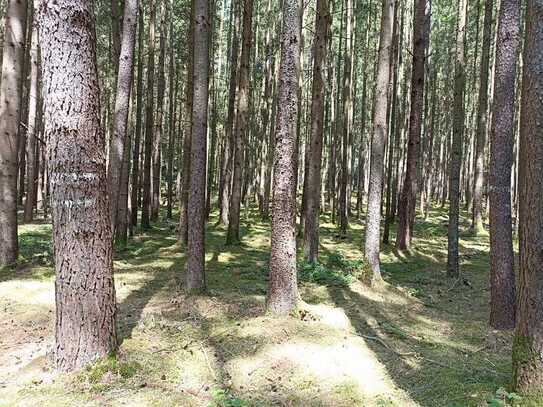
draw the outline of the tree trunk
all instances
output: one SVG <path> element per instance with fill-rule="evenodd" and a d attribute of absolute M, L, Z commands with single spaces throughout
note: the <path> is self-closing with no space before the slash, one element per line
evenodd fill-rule
<path fill-rule="evenodd" d="M 318 260 L 319 234 L 320 198 L 321 190 L 321 171 L 323 136 L 325 91 L 325 81 L 323 69 L 326 65 L 329 26 L 331 22 L 328 0 L 318 0 L 315 21 L 315 37 L 313 49 L 314 54 L 313 69 L 311 120 L 309 150 L 306 178 L 305 204 L 304 244 L 304 252 L 306 261 L 314 263 Z"/>
<path fill-rule="evenodd" d="M 527 0 L 523 62 L 522 97 L 519 163 L 519 206 L 520 226 L 519 234 L 520 260 L 518 307 L 518 318 L 513 345 L 513 385 L 515 390 L 523 394 L 541 397 L 543 385 L 543 317 L 543 253 L 541 249 L 543 240 L 543 139 L 541 135 L 541 124 L 543 120 L 543 77 L 541 73 L 543 53 L 543 3 L 538 0 Z"/>
<path fill-rule="evenodd" d="M 296 207 L 295 197 L 293 193 L 296 180 L 296 134 L 298 111 L 298 86 L 300 47 L 301 5 L 299 0 L 283 0 L 283 20 L 281 38 L 281 57 L 279 73 L 279 82 L 277 114 L 275 158 L 273 179 L 272 222 L 270 266 L 270 277 L 266 308 L 274 314 L 287 314 L 295 308 L 299 300 L 297 281 L 296 256 L 296 229 L 295 225 Z"/>
<path fill-rule="evenodd" d="M 233 146 L 234 148 L 234 167 L 232 189 L 230 199 L 227 237 L 226 244 L 237 244 L 240 240 L 239 232 L 240 210 L 242 183 L 242 169 L 244 141 L 247 129 L 248 100 L 249 84 L 249 68 L 252 38 L 252 26 L 253 4 L 253 0 L 244 0 L 243 28 L 242 37 L 242 45 L 238 83 L 238 102 Z"/>
<path fill-rule="evenodd" d="M 207 0 L 193 0 L 194 14 L 193 54 L 194 72 L 192 115 L 191 155 L 190 166 L 190 187 L 188 201 L 188 236 L 186 286 L 188 292 L 197 292 L 205 289 L 205 204 L 206 182 L 207 134 L 209 65 L 209 48 L 210 25 Z"/>
<path fill-rule="evenodd" d="M 95 45 L 96 41 L 93 2 L 65 0 L 43 0 L 40 9 L 40 36 L 47 147 L 53 215 L 53 235 L 56 276 L 56 364 L 62 370 L 78 369 L 100 357 L 104 357 L 117 349 L 115 321 L 116 308 L 113 275 L 111 232 L 107 188 L 104 135 L 100 123 L 99 93 Z"/>
<path fill-rule="evenodd" d="M 155 32 L 156 4 L 154 0 L 151 0 L 149 5 L 150 9 L 148 42 L 147 85 L 146 97 L 145 128 L 144 158 L 143 179 L 143 191 L 142 214 L 141 225 L 144 230 L 150 228 L 151 207 L 152 203 L 151 186 L 151 175 L 154 132 L 154 81 L 155 77 L 154 70 Z"/>
<path fill-rule="evenodd" d="M 464 130 L 464 120 L 465 116 L 464 99 L 464 91 L 466 79 L 465 68 L 465 50 L 467 15 L 467 0 L 461 0 L 459 3 L 457 28 L 456 49 L 455 75 L 454 86 L 454 99 L 453 106 L 454 110 L 453 129 L 451 148 L 449 172 L 449 209 L 448 242 L 447 276 L 451 277 L 459 277 L 459 249 L 458 245 L 459 237 L 459 211 L 460 189 L 460 172 L 462 161 L 462 141 Z"/>
<path fill-rule="evenodd" d="M 407 157 L 407 167 L 399 207 L 399 220 L 395 247 L 399 250 L 406 250 L 410 248 L 413 233 L 412 226 L 414 222 L 416 207 L 420 153 L 421 133 L 424 107 L 425 69 L 426 53 L 430 32 L 430 25 L 428 20 L 430 16 L 430 0 L 417 0 L 413 20 L 413 64 L 411 84 L 411 106 L 409 122 L 409 135 Z"/>
<path fill-rule="evenodd" d="M 486 143 L 487 121 L 488 93 L 488 87 L 489 67 L 493 6 L 493 0 L 486 0 L 484 20 L 482 52 L 480 72 L 480 86 L 478 99 L 476 131 L 477 133 L 475 155 L 475 173 L 473 199 L 473 214 L 472 231 L 476 234 L 484 230 L 482 212 L 483 214 L 484 161 L 484 152 Z"/>
<path fill-rule="evenodd" d="M 134 53 L 136 32 L 138 13 L 138 0 L 126 0 L 125 3 L 121 46 L 118 69 L 117 86 L 115 106 L 114 127 L 114 132 L 110 142 L 108 170 L 108 179 L 110 202 L 110 219 L 113 233 L 115 233 L 115 227 L 117 223 L 117 216 L 119 204 L 121 184 L 121 175 L 123 171 L 124 151 L 126 144 L 129 107 L 132 88 L 133 75 Z"/>
<path fill-rule="evenodd" d="M 371 149 L 371 156 L 367 214 L 365 244 L 365 256 L 373 272 L 373 284 L 380 284 L 382 279 L 380 269 L 380 234 L 381 206 L 385 148 L 388 133 L 387 108 L 389 89 L 390 67 L 393 28 L 394 0 L 382 0 L 382 9 L 377 72 L 377 78 L 374 97 L 373 134 Z"/>
<path fill-rule="evenodd" d="M 26 134 L 26 162 L 27 166 L 26 175 L 26 187 L 27 193 L 24 212 L 24 222 L 32 222 L 33 216 L 36 199 L 36 190 L 35 186 L 37 179 L 37 163 L 36 159 L 38 146 L 37 135 L 38 135 L 37 120 L 37 113 L 39 93 L 39 88 L 38 41 L 38 31 L 37 22 L 33 22 L 30 55 L 30 82 L 28 96 L 28 114 Z M 34 7 L 36 11 L 39 6 L 39 2 L 34 0 Z"/>
<path fill-rule="evenodd" d="M 0 267 L 11 265 L 16 262 L 18 254 L 17 221 L 17 184 L 19 139 L 18 134 L 21 111 L 24 55 L 25 54 L 27 2 L 19 0 L 9 0 L 5 18 L 3 55 L 2 64 L 2 77 L 0 91 L 0 142 L 0 222 Z"/>
<path fill-rule="evenodd" d="M 511 200 L 511 169 L 514 157 L 513 153 L 515 134 L 514 119 L 518 52 L 520 44 L 520 28 L 519 24 L 520 8 L 520 0 L 502 0 L 499 12 L 495 62 L 494 101 L 492 116 L 490 139 L 489 197 L 490 201 L 490 245 L 491 279 L 491 301 L 490 324 L 497 329 L 513 329 L 515 324 L 516 304 L 513 242 Z"/>

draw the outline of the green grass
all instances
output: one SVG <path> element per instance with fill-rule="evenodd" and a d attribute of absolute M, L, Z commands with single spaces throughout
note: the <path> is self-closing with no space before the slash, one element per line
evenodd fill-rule
<path fill-rule="evenodd" d="M 248 218 L 242 217 L 242 239 L 240 245 L 225 247 L 225 229 L 215 226 L 215 215 L 208 221 L 206 263 L 208 289 L 204 295 L 186 297 L 183 290 L 185 254 L 177 243 L 174 221 L 161 221 L 148 231 L 138 231 L 125 247 L 116 246 L 115 275 L 119 307 L 118 328 L 122 343 L 117 357 L 104 360 L 77 375 L 56 375 L 46 358 L 36 369 L 31 369 L 34 358 L 23 358 L 23 343 L 38 344 L 40 335 L 52 344 L 54 318 L 52 296 L 54 274 L 49 225 L 24 225 L 20 230 L 21 266 L 0 274 L 0 305 L 7 310 L 6 317 L 0 317 L 0 327 L 23 339 L 12 343 L 3 364 L 13 367 L 13 374 L 0 375 L 0 381 L 8 384 L 0 390 L 0 405 L 146 405 L 243 406 L 299 405 L 324 406 L 481 406 L 494 401 L 522 404 L 506 396 L 511 373 L 510 353 L 511 335 L 506 333 L 493 334 L 488 327 L 488 236 L 461 235 L 461 281 L 448 280 L 445 271 L 447 249 L 446 210 L 434 209 L 426 221 L 417 219 L 414 246 L 409 254 L 397 253 L 392 245 L 382 247 L 382 270 L 388 285 L 383 291 L 375 292 L 365 283 L 369 278 L 363 260 L 363 222 L 352 219 L 347 239 L 341 239 L 327 217 L 322 218 L 320 260 L 316 266 L 304 263 L 300 249 L 298 262 L 301 295 L 307 306 L 294 317 L 275 319 L 265 315 L 264 304 L 268 279 L 270 224 L 261 220 L 252 208 Z M 10 354 L 21 356 L 27 375 L 22 375 Z M 463 222 L 462 229 L 467 232 L 469 225 Z"/>

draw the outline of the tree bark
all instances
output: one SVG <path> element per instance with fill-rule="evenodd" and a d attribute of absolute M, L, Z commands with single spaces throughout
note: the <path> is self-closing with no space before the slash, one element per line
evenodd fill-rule
<path fill-rule="evenodd" d="M 328 0 L 318 0 L 315 21 L 315 37 L 313 49 L 314 54 L 313 67 L 313 73 L 310 140 L 306 179 L 305 203 L 304 245 L 304 252 L 306 261 L 314 263 L 318 260 L 320 200 L 321 188 L 321 171 L 323 138 L 325 90 L 325 74 L 323 69 L 326 65 L 329 26 L 331 22 Z"/>
<path fill-rule="evenodd" d="M 272 222 L 270 268 L 270 279 L 266 305 L 268 310 L 274 314 L 287 314 L 295 308 L 299 300 L 297 281 L 296 256 L 296 229 L 295 225 L 296 207 L 295 197 L 293 192 L 296 181 L 296 154 L 298 106 L 298 86 L 300 47 L 301 7 L 299 0 L 283 0 L 283 20 L 281 36 L 281 58 L 279 72 L 279 82 L 277 114 L 275 158 L 273 179 Z"/>
<path fill-rule="evenodd" d="M 525 395 L 542 396 L 543 392 L 543 271 L 543 253 L 541 249 L 543 240 L 543 139 L 541 135 L 541 124 L 543 120 L 543 78 L 541 69 L 543 65 L 543 3 L 538 0 L 527 0 L 523 61 L 522 102 L 520 125 L 519 177 L 519 206 L 520 226 L 519 234 L 520 262 L 518 304 L 518 317 L 513 346 L 513 385 L 515 390 Z"/>
<path fill-rule="evenodd" d="M 454 108 L 453 131 L 451 149 L 449 173 L 449 209 L 448 242 L 447 276 L 451 277 L 459 277 L 460 272 L 459 267 L 459 212 L 460 190 L 460 172 L 462 161 L 462 139 L 464 131 L 464 120 L 465 116 L 464 95 L 466 78 L 465 69 L 465 50 L 467 15 L 467 0 L 461 0 L 459 4 L 457 28 L 455 72 L 453 110 Z"/>
<path fill-rule="evenodd" d="M 399 220 L 395 247 L 399 250 L 406 250 L 410 248 L 413 233 L 412 226 L 414 222 L 416 207 L 420 153 L 421 134 L 424 106 L 425 74 L 426 51 L 430 33 L 430 25 L 428 20 L 430 16 L 430 0 L 417 0 L 413 20 L 413 65 L 411 83 L 411 108 L 409 122 L 409 135 L 407 157 L 407 167 L 399 207 Z"/>
<path fill-rule="evenodd" d="M 40 9 L 40 27 L 41 59 L 43 74 L 44 115 L 48 154 L 48 169 L 50 178 L 56 277 L 56 333 L 55 362 L 61 370 L 77 369 L 116 350 L 117 344 L 115 321 L 116 308 L 113 275 L 111 232 L 107 188 L 104 132 L 100 125 L 99 93 L 95 45 L 96 41 L 93 2 L 65 0 L 43 0 Z"/>
<path fill-rule="evenodd" d="M 475 235 L 484 230 L 483 221 L 483 210 L 484 166 L 484 154 L 486 143 L 487 121 L 488 95 L 488 84 L 489 70 L 490 50 L 493 10 L 493 0 L 486 0 L 483 26 L 483 38 L 481 64 L 479 77 L 480 81 L 476 122 L 476 136 L 475 163 L 475 170 L 473 200 L 473 211 L 472 230 Z"/>
<path fill-rule="evenodd" d="M 365 246 L 365 256 L 372 270 L 374 284 L 380 284 L 382 280 L 380 269 L 380 234 L 381 206 L 385 148 L 388 133 L 387 112 L 387 107 L 389 90 L 390 64 L 393 28 L 394 0 L 382 0 L 382 9 L 377 72 L 377 78 L 374 97 L 373 129 L 373 137 L 371 149 L 371 157 L 366 227 Z"/>
<path fill-rule="evenodd" d="M 188 236 L 186 286 L 188 292 L 197 292 L 205 289 L 205 203 L 206 181 L 207 137 L 209 64 L 209 46 L 210 26 L 208 6 L 208 0 L 193 0 L 194 14 L 194 34 L 193 38 L 194 44 L 193 53 L 194 73 L 192 115 L 191 155 L 190 166 L 190 187 L 188 201 Z"/>
<path fill-rule="evenodd" d="M 513 329 L 515 324 L 516 304 L 511 199 L 511 169 L 514 158 L 515 127 L 514 123 L 517 67 L 518 54 L 520 45 L 520 0 L 502 0 L 498 17 L 498 27 L 496 47 L 494 88 L 494 102 L 491 125 L 490 142 L 489 192 L 490 206 L 490 228 L 491 300 L 490 325 L 497 329 Z"/>
<path fill-rule="evenodd" d="M 26 188 L 27 192 L 24 211 L 24 222 L 31 222 L 33 219 L 34 209 L 36 201 L 36 190 L 35 185 L 37 181 L 37 163 L 36 159 L 37 155 L 38 143 L 36 136 L 38 135 L 37 120 L 37 112 L 39 95 L 39 91 L 38 87 L 39 83 L 38 40 L 38 30 L 37 23 L 35 20 L 32 25 L 32 35 L 30 51 L 30 80 L 28 96 L 28 110 L 26 136 L 26 162 L 27 166 L 26 175 Z M 39 6 L 39 2 L 34 0 L 34 8 L 37 10 Z"/>
<path fill-rule="evenodd" d="M 234 168 L 232 186 L 232 190 L 230 198 L 227 239 L 226 244 L 238 244 L 240 240 L 239 230 L 240 214 L 240 209 L 242 186 L 242 168 L 244 140 L 247 129 L 247 125 L 249 81 L 249 68 L 252 38 L 253 0 L 244 0 L 243 28 L 242 37 L 242 45 L 238 83 L 238 102 L 233 146 L 234 148 Z"/>
<path fill-rule="evenodd" d="M 3 55 L 2 64 L 2 78 L 0 88 L 0 222 L 0 267 L 12 265 L 16 262 L 18 254 L 17 219 L 17 182 L 19 141 L 18 136 L 22 98 L 23 68 L 26 37 L 27 2 L 19 0 L 9 0 L 5 18 Z"/>
<path fill-rule="evenodd" d="M 115 229 L 117 222 L 117 216 L 119 204 L 121 184 L 121 175 L 123 171 L 124 151 L 126 144 L 129 107 L 132 88 L 135 43 L 138 12 L 138 0 L 125 0 L 122 37 L 118 69 L 117 86 L 115 106 L 114 127 L 114 132 L 110 142 L 109 157 L 108 179 L 110 202 L 110 220 L 113 233 L 115 233 Z"/>

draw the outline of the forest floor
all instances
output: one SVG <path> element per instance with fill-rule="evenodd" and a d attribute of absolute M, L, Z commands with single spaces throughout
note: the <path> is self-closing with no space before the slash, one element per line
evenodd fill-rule
<path fill-rule="evenodd" d="M 145 233 L 141 232 L 115 257 L 119 336 L 122 341 L 117 358 L 105 359 L 93 367 L 72 375 L 54 373 L 48 358 L 54 340 L 54 273 L 52 265 L 51 225 L 42 222 L 20 227 L 21 267 L 0 273 L 0 405 L 13 406 L 297 406 L 473 406 L 500 405 L 499 399 L 515 398 L 506 392 L 511 372 L 510 353 L 511 334 L 490 332 L 487 321 L 489 309 L 488 264 L 489 238 L 461 235 L 461 279 L 455 282 L 446 277 L 447 238 L 445 210 L 434 209 L 427 221 L 417 220 L 414 248 L 410 254 L 397 254 L 392 245 L 383 247 L 382 263 L 387 286 L 378 292 L 368 288 L 362 262 L 363 222 L 353 221 L 347 239 L 339 239 L 335 227 L 324 217 L 321 232 L 323 265 L 312 269 L 300 263 L 300 292 L 306 304 L 295 316 L 274 319 L 264 313 L 269 253 L 269 223 L 259 221 L 255 211 L 242 221 L 242 245 L 225 248 L 225 229 L 213 226 L 217 218 L 212 218 L 207 229 L 207 295 L 187 297 L 182 291 L 184 254 L 176 242 L 175 222 L 164 221 Z"/>

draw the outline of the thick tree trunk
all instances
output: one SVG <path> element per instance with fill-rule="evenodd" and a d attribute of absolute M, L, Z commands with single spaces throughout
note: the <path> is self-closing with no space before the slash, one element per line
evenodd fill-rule
<path fill-rule="evenodd" d="M 395 247 L 399 250 L 405 250 L 410 248 L 413 232 L 412 227 L 415 217 L 419 169 L 421 134 L 424 105 L 425 71 L 426 51 L 430 33 L 430 25 L 427 20 L 430 16 L 430 0 L 417 0 L 413 20 L 413 65 L 411 83 L 411 108 L 409 122 L 409 129 L 407 157 L 407 167 L 399 207 L 399 220 Z"/>
<path fill-rule="evenodd" d="M 190 168 L 190 187 L 188 199 L 188 235 L 187 258 L 186 287 L 188 292 L 197 292 L 205 289 L 205 204 L 206 182 L 207 136 L 209 66 L 209 50 L 210 24 L 207 0 L 193 0 L 194 13 L 193 56 L 194 81 L 193 86 L 191 153 Z"/>
<path fill-rule="evenodd" d="M 484 20 L 482 52 L 480 72 L 480 86 L 478 100 L 476 130 L 477 133 L 475 155 L 475 171 L 473 199 L 473 214 L 472 231 L 476 234 L 484 230 L 483 221 L 483 210 L 484 166 L 487 125 L 488 89 L 489 65 L 493 7 L 493 0 L 486 0 Z"/>
<path fill-rule="evenodd" d="M 146 98 L 145 127 L 144 160 L 143 177 L 143 185 L 142 214 L 141 225 L 143 229 L 148 229 L 150 225 L 152 198 L 151 192 L 152 172 L 151 174 L 154 133 L 154 84 L 155 76 L 154 72 L 155 64 L 154 62 L 156 5 L 154 0 L 151 0 L 149 5 L 150 9 L 148 41 L 147 85 Z"/>
<path fill-rule="evenodd" d="M 520 261 L 518 304 L 518 318 L 513 346 L 513 385 L 515 390 L 526 395 L 542 396 L 543 382 L 543 268 L 543 253 L 541 249 L 543 240 L 543 139 L 541 135 L 541 124 L 543 120 L 543 78 L 541 69 L 543 64 L 543 3 L 538 0 L 527 0 L 526 21 L 523 59 L 522 102 L 520 125 L 519 175 L 520 227 L 519 233 Z"/>
<path fill-rule="evenodd" d="M 239 231 L 240 213 L 240 209 L 242 186 L 242 173 L 243 153 L 244 142 L 247 129 L 247 125 L 249 82 L 249 68 L 252 38 L 252 26 L 253 4 L 253 0 L 244 0 L 243 28 L 242 39 L 242 45 L 238 83 L 238 100 L 233 147 L 234 147 L 234 170 L 233 175 L 232 190 L 230 198 L 227 239 L 227 244 L 234 244 L 240 241 Z"/>
<path fill-rule="evenodd" d="M 313 48 L 314 53 L 311 116 L 311 121 L 308 162 L 307 166 L 305 199 L 304 249 L 305 258 L 309 262 L 316 262 L 318 258 L 319 240 L 319 227 L 321 180 L 321 170 L 323 139 L 325 88 L 324 68 L 326 64 L 326 58 L 328 43 L 328 34 L 331 21 L 328 0 L 318 0 L 315 21 L 315 38 Z"/>
<path fill-rule="evenodd" d="M 365 249 L 365 256 L 373 272 L 373 284 L 380 284 L 382 279 L 380 269 L 380 234 L 381 206 L 383 179 L 385 149 L 388 131 L 387 114 L 387 108 L 389 89 L 390 67 L 393 28 L 394 0 L 382 0 L 381 29 L 380 33 L 376 88 L 375 89 L 373 123 L 374 129 L 371 150 L 370 177 L 369 181 L 368 204 L 366 224 Z"/>
<path fill-rule="evenodd" d="M 514 157 L 513 153 L 515 134 L 515 127 L 514 123 L 517 67 L 518 54 L 520 43 L 520 0 L 502 0 L 499 12 L 495 62 L 494 101 L 491 126 L 490 141 L 489 193 L 490 205 L 490 249 L 491 271 L 491 302 L 490 325 L 497 329 L 513 329 L 515 324 L 516 305 L 511 198 L 511 169 Z"/>
<path fill-rule="evenodd" d="M 296 256 L 296 229 L 295 225 L 296 207 L 295 197 L 293 193 L 296 180 L 296 134 L 298 111 L 298 86 L 300 47 L 301 7 L 299 0 L 284 0 L 283 7 L 283 20 L 281 38 L 281 57 L 279 73 L 279 81 L 276 134 L 276 145 L 273 184 L 271 249 L 270 264 L 270 279 L 267 300 L 267 309 L 274 314 L 287 314 L 295 308 L 299 300 L 297 281 Z"/>
<path fill-rule="evenodd" d="M 117 223 L 117 216 L 119 205 L 121 182 L 121 177 L 123 170 L 126 141 L 127 139 L 127 129 L 129 108 L 133 77 L 134 53 L 138 12 L 138 0 L 125 0 L 122 37 L 118 69 L 117 87 L 115 105 L 114 128 L 114 132 L 110 141 L 108 172 L 108 179 L 110 202 L 110 218 L 113 232 Z"/>
<path fill-rule="evenodd" d="M 0 91 L 0 213 L 0 267 L 11 265 L 16 262 L 18 254 L 17 221 L 17 182 L 19 141 L 18 134 L 21 111 L 24 53 L 26 37 L 27 2 L 19 0 L 9 0 L 5 18 L 3 55 L 2 64 L 2 75 Z"/>
<path fill-rule="evenodd" d="M 38 31 L 37 22 L 33 21 L 32 34 L 30 53 L 30 80 L 28 96 L 28 113 L 26 135 L 26 162 L 27 166 L 26 175 L 26 187 L 27 193 L 24 212 L 24 222 L 31 222 L 33 219 L 34 209 L 36 201 L 36 190 L 35 186 L 37 179 L 37 162 L 36 160 L 38 144 L 37 138 L 38 132 L 37 123 L 37 113 L 39 93 L 39 78 Z M 39 2 L 34 0 L 36 10 L 39 6 Z"/>
<path fill-rule="evenodd" d="M 95 47 L 94 12 L 92 2 L 68 0 L 43 0 L 40 9 L 40 36 L 47 147 L 53 215 L 53 235 L 56 275 L 56 336 L 55 359 L 57 366 L 63 370 L 78 369 L 100 357 L 110 354 L 117 346 L 115 319 L 116 312 L 112 257 L 111 232 L 107 189 L 104 135 L 100 125 L 99 93 Z"/>
<path fill-rule="evenodd" d="M 459 2 L 456 45 L 455 77 L 454 84 L 454 106 L 453 133 L 452 137 L 449 173 L 449 209 L 448 242 L 447 276 L 451 277 L 459 277 L 460 272 L 459 267 L 459 212 L 460 190 L 460 172 L 462 161 L 462 139 L 464 132 L 464 120 L 465 116 L 464 95 L 466 78 L 465 69 L 465 49 L 467 17 L 467 0 L 462 0 Z"/>

